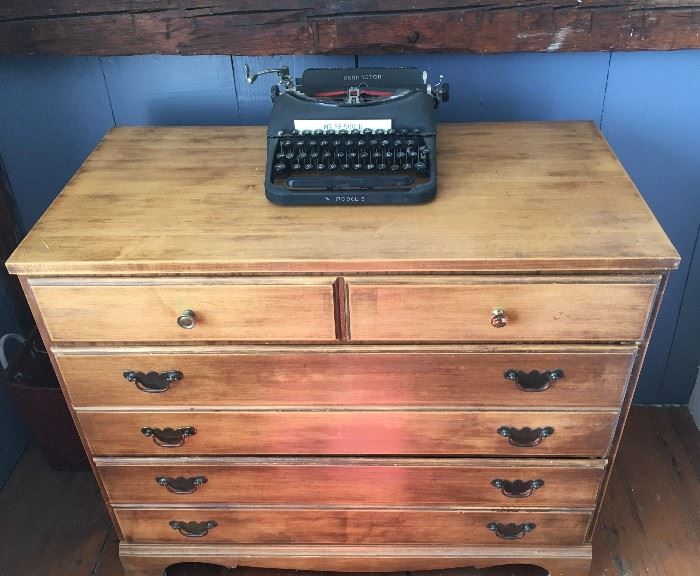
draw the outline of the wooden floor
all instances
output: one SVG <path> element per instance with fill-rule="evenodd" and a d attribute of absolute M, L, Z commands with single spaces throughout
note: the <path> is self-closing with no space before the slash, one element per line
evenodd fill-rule
<path fill-rule="evenodd" d="M 630 416 L 595 537 L 592 576 L 689 576 L 700 574 L 700 435 L 686 408 L 635 407 Z M 117 540 L 90 472 L 55 472 L 49 469 L 40 453 L 29 448 L 0 496 L 0 534 L 3 540 L 0 555 L 0 576 L 123 576 L 117 555 Z M 167 576 L 268 576 L 273 573 L 299 576 L 299 572 L 246 569 L 229 570 L 210 566 L 182 566 L 170 568 Z M 440 571 L 440 575 L 534 576 L 542 571 L 500 568 L 478 572 L 463 570 Z"/>

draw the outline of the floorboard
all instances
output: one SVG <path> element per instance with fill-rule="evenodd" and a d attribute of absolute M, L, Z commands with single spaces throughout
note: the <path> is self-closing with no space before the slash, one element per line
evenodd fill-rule
<path fill-rule="evenodd" d="M 631 411 L 594 539 L 594 556 L 591 576 L 689 576 L 700 572 L 700 435 L 686 407 L 636 407 Z M 118 542 L 93 478 L 89 472 L 53 472 L 35 447 L 31 447 L 23 457 L 0 496 L 0 533 L 3 537 L 3 550 L 0 556 L 0 576 L 124 576 L 118 558 Z M 182 565 L 169 568 L 169 576 L 322 576 L 318 573 L 246 569 L 229 570 L 213 566 Z M 541 571 L 518 568 L 500 568 L 480 571 L 456 570 L 414 573 L 409 576 L 540 576 Z"/>

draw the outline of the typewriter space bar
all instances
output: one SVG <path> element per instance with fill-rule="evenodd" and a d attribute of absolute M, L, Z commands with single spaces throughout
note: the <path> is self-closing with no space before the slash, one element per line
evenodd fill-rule
<path fill-rule="evenodd" d="M 290 190 L 303 191 L 351 191 L 374 190 L 401 190 L 411 188 L 414 183 L 413 178 L 407 176 L 395 177 L 330 177 L 320 176 L 318 177 L 295 177 L 287 179 L 287 186 Z"/>

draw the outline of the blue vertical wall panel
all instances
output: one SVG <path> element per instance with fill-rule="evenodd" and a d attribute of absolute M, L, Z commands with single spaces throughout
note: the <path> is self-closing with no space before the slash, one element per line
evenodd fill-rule
<path fill-rule="evenodd" d="M 690 51 L 634 53 L 617 53 L 612 56 L 602 124 L 603 132 L 683 258 L 680 269 L 672 273 L 641 378 L 637 400 L 646 403 L 686 403 L 694 382 L 664 381 L 664 376 L 700 219 L 700 75 L 700 50 Z M 678 337 L 698 337 L 696 333 Z M 697 293 L 688 297 L 700 298 Z"/>
<path fill-rule="evenodd" d="M 121 125 L 227 125 L 239 123 L 237 101 L 230 56 L 134 56 L 102 58 L 102 64 L 116 124 Z"/>
<path fill-rule="evenodd" d="M 355 67 L 355 60 L 353 56 L 281 56 L 269 57 L 249 57 L 233 56 L 234 75 L 236 86 L 241 124 L 245 125 L 266 124 L 271 108 L 271 87 L 278 82 L 277 74 L 265 75 L 256 80 L 253 85 L 246 83 L 244 65 L 248 64 L 252 73 L 265 69 L 277 68 L 283 65 L 288 66 L 293 77 L 300 77 L 306 68 L 321 67 Z"/>
<path fill-rule="evenodd" d="M 689 271 L 683 294 L 672 345 L 662 385 L 658 391 L 658 397 L 662 398 L 674 396 L 678 398 L 679 402 L 686 403 L 685 394 L 689 398 L 698 376 L 698 371 L 700 367 L 700 225 L 699 227 L 692 260 L 689 265 Z M 700 412 L 695 421 L 700 425 Z"/>
<path fill-rule="evenodd" d="M 483 66 L 480 115 L 480 121 L 589 120 L 599 123 L 603 104 L 609 61 L 609 53 L 528 53 L 516 54 L 483 55 Z"/>
<path fill-rule="evenodd" d="M 99 60 L 95 58 L 14 56 L 0 56 L 0 150 L 16 200 L 22 227 L 27 232 L 109 128 L 114 125 Z"/>

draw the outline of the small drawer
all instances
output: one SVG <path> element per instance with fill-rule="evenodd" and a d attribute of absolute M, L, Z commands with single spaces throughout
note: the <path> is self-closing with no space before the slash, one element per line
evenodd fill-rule
<path fill-rule="evenodd" d="M 134 459 L 124 458 L 97 458 L 96 463 L 111 504 L 157 504 L 180 505 L 207 504 L 325 506 L 439 506 L 528 508 L 532 507 L 593 508 L 605 466 L 605 460 L 553 460 L 537 461 L 517 459 L 507 460 L 470 459 L 304 458 L 199 458 L 194 462 L 179 458 Z"/>
<path fill-rule="evenodd" d="M 54 348 L 58 364 L 73 404 L 77 407 L 189 407 L 206 406 L 259 407 L 270 406 L 301 407 L 305 406 L 330 407 L 374 406 L 523 408 L 530 407 L 618 408 L 636 352 L 636 347 L 579 346 L 574 348 L 556 347 L 500 347 L 486 351 L 484 346 L 447 346 L 418 350 L 414 347 L 371 348 L 358 352 L 345 345 L 334 352 L 319 348 L 300 350 L 287 347 L 269 351 L 261 347 L 244 352 L 233 347 L 213 348 L 210 353 L 193 353 L 184 348 L 151 348 L 137 352 L 123 349 Z"/>
<path fill-rule="evenodd" d="M 186 542 L 245 544 L 322 544 L 370 545 L 379 544 L 504 545 L 582 545 L 590 518 L 589 512 L 557 511 L 552 512 L 454 509 L 443 510 L 437 509 L 304 509 L 279 507 L 269 508 L 223 508 L 133 509 L 114 506 L 114 511 L 126 542 L 145 543 Z"/>
<path fill-rule="evenodd" d="M 210 280 L 182 282 L 144 279 L 140 281 L 105 281 L 70 285 L 34 282 L 32 290 L 51 339 L 55 342 L 115 342 L 262 341 L 329 341 L 335 339 L 334 302 L 332 280 L 295 281 L 287 280 L 253 283 L 249 280 L 214 281 Z"/>
<path fill-rule="evenodd" d="M 131 412 L 81 411 L 78 417 L 92 455 L 169 455 L 400 455 L 505 456 L 567 456 L 600 457 L 607 453 L 618 411 L 565 412 L 545 411 L 430 411 L 376 410 L 310 411 L 302 410 Z"/>
<path fill-rule="evenodd" d="M 351 340 L 372 342 L 471 341 L 636 341 L 642 338 L 659 278 L 554 278 L 475 278 L 433 277 L 421 279 L 348 279 L 349 332 Z"/>

